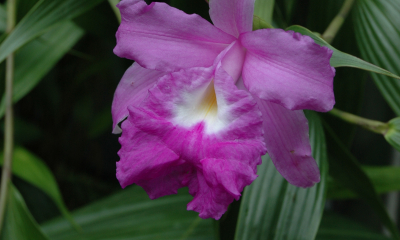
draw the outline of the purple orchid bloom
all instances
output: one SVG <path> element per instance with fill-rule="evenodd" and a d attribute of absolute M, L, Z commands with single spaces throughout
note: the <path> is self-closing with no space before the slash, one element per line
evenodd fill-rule
<path fill-rule="evenodd" d="M 143 0 L 122 0 L 118 5 L 123 19 L 117 33 L 117 45 L 113 52 L 119 56 L 137 61 L 126 72 L 116 90 L 112 107 L 114 133 L 121 132 L 118 124 L 128 117 L 122 124 L 120 159 L 117 163 L 117 177 L 122 187 L 135 183 L 143 187 L 152 199 L 177 192 L 179 188 L 188 186 L 190 194 L 195 197 L 186 208 L 199 212 L 201 217 L 219 219 L 233 199 L 239 200 L 241 191 L 256 178 L 257 165 L 261 164 L 261 156 L 268 152 L 278 171 L 292 184 L 302 187 L 309 187 L 320 181 L 319 169 L 311 154 L 308 132 L 308 123 L 302 110 L 330 111 L 334 104 L 333 86 L 334 68 L 328 64 L 333 51 L 318 45 L 310 38 L 294 32 L 277 29 L 265 29 L 252 31 L 254 0 L 211 0 L 210 5 L 210 15 L 214 25 L 196 15 L 188 15 L 163 3 L 146 4 Z"/>

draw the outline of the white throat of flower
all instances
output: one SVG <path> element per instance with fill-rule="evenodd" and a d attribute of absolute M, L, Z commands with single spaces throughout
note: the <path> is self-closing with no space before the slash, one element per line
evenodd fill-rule
<path fill-rule="evenodd" d="M 177 104 L 175 112 L 174 122 L 179 125 L 185 127 L 190 127 L 195 125 L 201 122 L 205 122 L 205 130 L 207 134 L 215 133 L 223 129 L 227 124 L 226 119 L 221 112 L 224 108 L 224 103 L 223 99 L 218 97 L 215 91 L 213 79 L 209 84 L 193 92 L 184 94 L 182 102 Z"/>

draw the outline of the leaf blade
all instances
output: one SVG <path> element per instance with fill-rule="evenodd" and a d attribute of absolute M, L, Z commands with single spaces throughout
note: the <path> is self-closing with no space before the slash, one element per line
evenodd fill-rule
<path fill-rule="evenodd" d="M 397 228 L 389 216 L 371 181 L 364 172 L 355 158 L 344 145 L 340 141 L 332 129 L 327 124 L 323 124 L 327 132 L 327 145 L 329 146 L 330 152 L 335 153 L 335 159 L 329 157 L 330 175 L 341 184 L 349 188 L 369 204 L 380 218 L 383 224 L 388 228 L 391 233 L 393 238 L 400 239 L 400 235 Z"/>
<path fill-rule="evenodd" d="M 259 176 L 250 186 L 246 187 L 242 201 L 238 219 L 235 240 L 244 239 L 248 240 L 255 239 L 297 239 L 300 235 L 305 239 L 314 239 L 317 232 L 323 209 L 325 202 L 326 190 L 325 186 L 326 182 L 327 167 L 326 160 L 326 148 L 323 134 L 321 124 L 318 117 L 313 112 L 309 112 L 308 116 L 310 123 L 310 140 L 312 144 L 313 151 L 313 155 L 319 164 L 321 171 L 321 183 L 312 188 L 305 189 L 301 189 L 289 184 L 278 172 L 270 159 L 264 158 L 258 172 Z M 269 186 L 272 181 L 274 184 Z"/>
<path fill-rule="evenodd" d="M 357 68 L 381 74 L 395 78 L 400 80 L 400 77 L 386 70 L 365 61 L 361 59 L 346 53 L 340 51 L 333 47 L 321 38 L 313 33 L 309 30 L 305 28 L 300 26 L 295 25 L 287 28 L 286 30 L 291 30 L 311 37 L 315 42 L 321 46 L 325 46 L 333 50 L 333 54 L 330 61 L 331 66 L 336 67 L 350 67 Z"/>
<path fill-rule="evenodd" d="M 32 41 L 23 47 L 16 53 L 15 62 L 15 70 L 13 94 L 13 102 L 16 103 L 33 89 L 40 81 L 53 67 L 76 43 L 83 35 L 84 31 L 70 21 L 68 21 L 59 25 L 59 27 L 51 30 L 44 34 L 38 39 Z M 3 96 L 0 105 L 0 119 L 5 114 L 5 96 Z"/>
<path fill-rule="evenodd" d="M 63 22 L 73 18 L 92 8 L 103 0 L 61 0 L 57 1 L 49 0 L 39 0 L 34 6 L 20 22 L 16 26 L 7 38 L 0 44 L 0 63 L 11 53 L 15 51 L 30 41 Z"/>
<path fill-rule="evenodd" d="M 20 147 L 15 147 L 13 155 L 13 160 L 12 173 L 24 180 L 35 186 L 44 192 L 52 199 L 59 209 L 65 218 L 77 229 L 80 227 L 75 223 L 63 201 L 61 194 L 59 190 L 55 179 L 49 168 L 45 164 L 42 160 L 38 158 L 28 151 Z M 4 157 L 0 156 L 0 165 L 3 166 L 3 158 Z"/>
<path fill-rule="evenodd" d="M 2 239 L 29 239 L 46 240 L 48 239 L 30 213 L 21 195 L 17 189 L 10 183 L 7 204 L 7 210 L 5 218 L 5 223 L 4 228 L 2 232 Z"/>
<path fill-rule="evenodd" d="M 257 0 L 255 1 L 254 10 L 254 14 L 262 19 L 264 19 L 267 23 L 271 24 L 272 23 L 272 19 L 274 6 L 275 0 Z"/>
<path fill-rule="evenodd" d="M 327 240 L 342 239 L 363 240 L 388 240 L 390 239 L 369 229 L 359 224 L 358 223 L 342 217 L 338 215 L 325 212 L 322 219 L 320 228 L 317 235 L 316 240 Z"/>
<path fill-rule="evenodd" d="M 51 239 L 58 240 L 65 239 L 84 240 L 107 239 L 120 240 L 124 239 L 141 240 L 163 239 L 167 240 L 178 239 L 214 239 L 214 235 L 212 231 L 212 220 L 208 219 L 204 220 L 199 218 L 197 213 L 185 210 L 186 203 L 192 198 L 185 189 L 179 190 L 177 195 L 171 195 L 154 200 L 150 200 L 144 190 L 137 186 L 132 186 L 103 200 L 96 202 L 74 212 L 73 215 L 80 226 L 82 226 L 83 231 L 79 233 L 73 230 L 64 219 L 56 219 L 46 223 L 42 227 L 45 233 L 47 233 Z"/>
<path fill-rule="evenodd" d="M 400 49 L 398 45 L 400 41 L 400 27 L 398 23 L 400 20 L 398 13 L 400 10 L 400 2 L 391 0 L 383 1 L 370 0 L 372 1 L 357 1 L 354 7 L 354 25 L 356 37 L 361 54 L 365 59 L 373 63 L 381 66 L 396 74 L 400 74 L 400 67 L 397 65 L 400 60 Z M 371 75 L 375 83 L 388 103 L 398 116 L 400 114 L 400 82 L 382 75 L 372 74 Z"/>
<path fill-rule="evenodd" d="M 370 179 L 375 189 L 378 194 L 382 194 L 394 191 L 400 191 L 400 167 L 392 166 L 363 166 L 362 168 Z M 332 199 L 345 199 L 356 198 L 357 196 L 354 192 L 342 185 L 336 181 L 333 180 L 328 183 L 328 194 L 327 198 Z"/>

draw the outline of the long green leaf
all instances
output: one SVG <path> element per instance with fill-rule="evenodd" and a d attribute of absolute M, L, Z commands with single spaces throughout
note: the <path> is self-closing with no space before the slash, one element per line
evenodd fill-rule
<path fill-rule="evenodd" d="M 0 45 L 0 62 L 2 62 L 10 53 L 15 51 L 33 39 L 39 36 L 53 27 L 59 26 L 62 22 L 73 18 L 92 8 L 103 0 L 40 0 L 22 20 L 17 25 L 13 31 Z"/>
<path fill-rule="evenodd" d="M 195 240 L 210 240 L 214 239 L 212 223 L 211 219 L 204 220 L 199 218 L 197 212 L 186 211 L 186 205 L 192 198 L 185 189 L 181 189 L 178 194 L 164 197 L 154 200 L 150 200 L 142 188 L 134 186 L 125 189 L 119 193 L 83 208 L 73 213 L 74 217 L 83 230 L 81 233 L 74 231 L 64 219 L 56 219 L 44 224 L 42 228 L 49 236 L 52 240 L 99 240 L 103 239 L 112 240 L 151 240 L 155 239 L 172 240 L 182 240 L 186 239 Z"/>
<path fill-rule="evenodd" d="M 366 60 L 383 67 L 396 74 L 400 75 L 400 14 L 400 1 L 396 0 L 386 0 L 382 1 L 370 0 L 368 1 L 358 1 L 354 7 L 355 31 L 359 47 L 362 55 Z M 400 115 L 400 82 L 382 75 L 372 74 L 373 79 L 386 100 L 397 115 Z"/>
<path fill-rule="evenodd" d="M 259 168 L 258 172 L 259 176 L 251 185 L 245 188 L 238 219 L 235 240 L 272 239 L 286 239 L 290 240 L 301 239 L 311 240 L 315 238 L 322 215 L 325 202 L 327 167 L 325 139 L 320 120 L 314 112 L 309 112 L 310 136 L 313 151 L 313 155 L 319 165 L 321 173 L 321 182 L 312 188 L 305 189 L 299 188 L 289 184 L 278 172 L 270 159 L 267 155 L 263 158 L 263 163 Z"/>
<path fill-rule="evenodd" d="M 362 168 L 371 181 L 377 193 L 380 194 L 387 193 L 393 191 L 400 191 L 400 167 L 387 166 L 381 167 L 382 166 L 376 167 L 369 166 L 365 166 Z M 333 180 L 328 182 L 328 198 L 333 199 L 341 199 L 356 198 L 358 195 L 338 182 Z"/>
<path fill-rule="evenodd" d="M 42 160 L 38 158 L 28 151 L 19 147 L 15 147 L 13 155 L 13 160 L 12 173 L 40 189 L 48 195 L 55 203 L 65 218 L 68 219 L 71 224 L 73 224 L 76 229 L 80 228 L 76 225 L 64 203 L 55 179 L 49 168 L 45 164 Z M 1 153 L 0 158 L 0 165 L 3 165 L 3 157 Z"/>
<path fill-rule="evenodd" d="M 17 189 L 11 184 L 10 185 L 8 194 L 7 205 L 7 209 L 5 217 L 5 222 L 1 237 L 2 240 L 23 240 L 27 239 L 42 240 L 48 240 L 47 236 L 43 232 L 40 227 L 30 213 L 21 195 Z"/>
<path fill-rule="evenodd" d="M 360 224 L 351 220 L 347 219 L 335 214 L 329 213 L 324 213 L 319 230 L 317 235 L 316 240 L 340 240 L 344 239 L 359 240 L 390 240 L 381 234 L 379 234 Z"/>
<path fill-rule="evenodd" d="M 287 28 L 287 30 L 291 30 L 311 37 L 318 45 L 325 46 L 333 50 L 333 54 L 330 60 L 331 66 L 336 67 L 350 67 L 357 68 L 381 74 L 395 78 L 400 79 L 400 77 L 386 70 L 365 61 L 349 54 L 340 51 L 333 47 L 321 38 L 309 30 L 305 28 L 300 26 L 295 25 Z"/>
<path fill-rule="evenodd" d="M 368 72 L 360 69 L 347 67 L 338 67 L 336 71 L 334 83 L 335 101 L 335 108 L 358 115 L 360 114 L 364 91 L 365 81 L 368 76 Z M 307 28 L 317 32 L 324 32 L 326 28 L 331 22 L 340 10 L 344 2 L 343 0 L 337 1 L 339 0 L 310 0 L 309 3 L 307 18 Z M 335 48 L 354 56 L 360 56 L 356 41 L 351 17 L 347 17 L 340 30 L 334 39 Z M 357 126 L 343 121 L 336 121 L 338 119 L 329 114 L 323 114 L 321 117 L 330 124 L 335 124 L 335 132 L 346 145 L 351 145 Z"/>
<path fill-rule="evenodd" d="M 380 218 L 382 222 L 388 229 L 391 233 L 394 239 L 400 239 L 400 235 L 397 228 L 389 216 L 384 206 L 371 181 L 365 173 L 355 158 L 340 141 L 334 132 L 329 126 L 325 124 L 325 128 L 327 131 L 327 144 L 329 152 L 334 154 L 335 158 L 329 158 L 330 175 L 343 186 L 345 186 L 350 189 L 371 206 Z"/>
<path fill-rule="evenodd" d="M 400 117 L 398 117 L 393 119 L 388 122 L 389 129 L 388 130 L 384 135 L 385 139 L 398 151 L 400 151 Z"/>
<path fill-rule="evenodd" d="M 6 28 L 6 24 L 7 18 L 6 11 L 4 5 L 0 4 L 0 33 L 1 33 L 5 32 Z"/>
<path fill-rule="evenodd" d="M 274 6 L 275 0 L 257 0 L 255 1 L 254 10 L 254 14 L 262 19 L 264 19 L 267 23 L 271 24 L 272 23 L 272 19 Z"/>
<path fill-rule="evenodd" d="M 66 21 L 59 25 L 58 28 L 53 29 L 44 34 L 40 37 L 30 42 L 18 51 L 15 58 L 15 72 L 13 94 L 13 102 L 15 103 L 31 91 L 50 70 L 76 43 L 83 35 L 83 30 L 70 21 Z M 0 118 L 4 115 L 5 109 L 5 99 L 4 94 L 0 104 Z"/>
<path fill-rule="evenodd" d="M 121 0 L 108 0 L 109 3 L 114 13 L 117 18 L 118 22 L 121 22 L 121 15 L 119 10 L 116 6 L 119 2 Z"/>

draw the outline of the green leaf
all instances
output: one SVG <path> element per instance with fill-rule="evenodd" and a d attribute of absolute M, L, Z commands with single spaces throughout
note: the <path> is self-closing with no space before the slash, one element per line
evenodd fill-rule
<path fill-rule="evenodd" d="M 345 147 L 340 141 L 332 129 L 328 125 L 324 124 L 324 126 L 327 131 L 327 144 L 329 152 L 334 154 L 334 158 L 329 158 L 330 175 L 343 186 L 345 186 L 354 192 L 371 206 L 380 218 L 382 222 L 388 229 L 391 233 L 393 238 L 400 239 L 400 236 L 397 228 L 390 218 L 384 206 L 371 181 L 365 173 L 353 155 Z"/>
<path fill-rule="evenodd" d="M 314 239 L 322 216 L 325 202 L 327 168 L 326 151 L 325 141 L 321 123 L 318 116 L 313 112 L 308 112 L 310 128 L 310 139 L 313 151 L 313 155 L 319 165 L 321 173 L 321 182 L 315 186 L 307 189 L 299 188 L 289 184 L 279 173 L 268 156 L 264 156 L 262 165 L 259 166 L 258 171 L 259 177 L 249 186 L 245 188 L 240 209 L 237 225 L 235 239 L 251 240 L 254 239 L 299 239 L 299 235 L 303 239 Z"/>
<path fill-rule="evenodd" d="M 76 43 L 83 35 L 83 30 L 70 21 L 61 23 L 58 27 L 51 30 L 44 34 L 40 37 L 30 42 L 19 50 L 16 54 L 15 59 L 15 70 L 13 94 L 13 102 L 15 103 L 31 91 L 50 70 Z M 4 94 L 0 104 L 0 118 L 4 115 L 5 109 L 5 98 Z"/>
<path fill-rule="evenodd" d="M 388 166 L 380 167 L 374 166 L 363 166 L 362 168 L 367 176 L 371 181 L 375 189 L 378 194 L 382 194 L 387 193 L 393 191 L 400 191 L 400 167 Z M 333 180 L 328 181 L 328 199 L 343 199 L 356 198 L 358 194 L 356 194 L 348 188 L 344 186 L 338 182 Z"/>
<path fill-rule="evenodd" d="M 186 205 L 192 198 L 185 189 L 179 190 L 177 195 L 171 195 L 154 200 L 150 200 L 145 192 L 141 187 L 134 186 L 127 188 L 116 194 L 78 210 L 73 213 L 74 217 L 83 230 L 81 233 L 74 231 L 64 219 L 56 219 L 44 224 L 42 228 L 49 236 L 52 240 L 95 240 L 99 239 L 120 240 L 126 239 L 135 240 L 151 240 L 155 239 L 172 240 L 191 239 L 202 240 L 210 240 L 214 239 L 213 226 L 213 221 L 210 219 L 203 220 L 198 217 L 198 213 L 186 210 Z"/>
<path fill-rule="evenodd" d="M 0 4 L 0 33 L 6 32 L 5 31 L 6 29 L 7 15 L 5 7 L 3 4 Z"/>
<path fill-rule="evenodd" d="M 115 6 L 121 1 L 119 0 L 108 0 L 109 3 L 114 13 L 117 18 L 118 22 L 121 22 L 121 15 L 119 9 Z"/>
<path fill-rule="evenodd" d="M 325 212 L 322 218 L 321 224 L 317 235 L 316 240 L 340 240 L 344 239 L 359 240 L 390 240 L 381 234 L 377 233 L 362 225 L 358 223 L 335 214 Z"/>
<path fill-rule="evenodd" d="M 359 116 L 362 105 L 363 95 L 365 91 L 365 82 L 368 76 L 368 72 L 357 68 L 339 67 L 336 71 L 334 83 L 335 103 L 335 107 L 342 110 Z M 344 2 L 343 0 L 337 1 L 339 0 L 310 0 L 309 2 L 307 18 L 307 28 L 317 32 L 323 32 L 340 10 Z M 334 39 L 333 44 L 336 48 L 354 56 L 360 56 L 355 37 L 351 15 L 345 19 L 345 21 Z M 335 132 L 344 143 L 349 146 L 351 145 L 356 132 L 357 126 L 343 121 L 338 121 L 335 117 L 330 114 L 323 114 L 321 117 L 330 124 L 335 125 Z"/>
<path fill-rule="evenodd" d="M 388 123 L 389 130 L 384 134 L 385 139 L 397 150 L 400 151 L 400 117 L 390 120 Z"/>
<path fill-rule="evenodd" d="M 27 207 L 21 195 L 17 189 L 10 183 L 8 194 L 7 204 L 6 208 L 5 221 L 1 237 L 2 240 L 22 240 L 26 239 L 45 240 L 49 239 L 42 231 L 40 227 L 32 216 Z"/>
<path fill-rule="evenodd" d="M 10 34 L 0 45 L 0 62 L 2 62 L 8 55 L 35 38 L 41 35 L 52 28 L 59 27 L 60 24 L 65 21 L 73 18 L 92 8 L 103 0 L 40 0 L 16 26 L 14 30 Z"/>
<path fill-rule="evenodd" d="M 48 195 L 55 203 L 65 218 L 68 219 L 71 224 L 74 225 L 75 229 L 79 229 L 79 227 L 74 221 L 64 203 L 55 179 L 49 168 L 45 164 L 43 161 L 28 151 L 19 147 L 15 147 L 13 155 L 13 159 L 12 172 L 17 176 L 35 186 L 40 189 Z M 3 157 L 1 153 L 0 160 L 0 165 L 3 166 Z"/>
<path fill-rule="evenodd" d="M 253 28 L 252 26 L 253 31 L 260 29 L 271 28 L 273 28 L 273 26 L 269 23 L 264 20 L 258 16 L 256 15 L 254 15 L 253 18 Z"/>
<path fill-rule="evenodd" d="M 274 7 L 274 4 L 275 0 L 257 0 L 255 1 L 254 10 L 254 14 L 262 19 L 264 19 L 266 22 L 271 24 L 272 23 L 272 19 Z"/>
<path fill-rule="evenodd" d="M 286 30 L 290 30 L 301 33 L 301 34 L 309 36 L 318 44 L 322 46 L 325 46 L 333 50 L 333 54 L 330 60 L 331 66 L 336 67 L 350 67 L 357 68 L 381 74 L 395 78 L 400 79 L 400 77 L 386 70 L 365 61 L 349 54 L 340 51 L 333 47 L 321 38 L 309 30 L 305 28 L 300 26 L 295 25 L 287 28 Z"/>
<path fill-rule="evenodd" d="M 363 58 L 375 64 L 383 67 L 396 74 L 400 75 L 400 48 L 399 44 L 400 40 L 400 2 L 396 0 L 389 0 L 381 1 L 371 0 L 369 1 L 357 1 L 354 7 L 355 31 L 359 47 Z M 400 82 L 382 75 L 372 74 L 373 79 L 386 100 L 397 115 L 400 115 Z"/>

